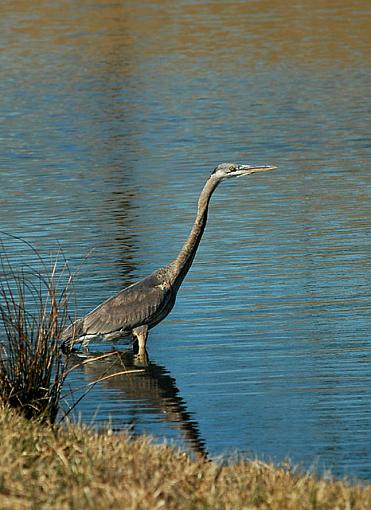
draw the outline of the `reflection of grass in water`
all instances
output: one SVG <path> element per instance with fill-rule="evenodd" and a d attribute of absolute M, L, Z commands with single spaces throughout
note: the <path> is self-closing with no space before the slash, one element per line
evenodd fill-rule
<path fill-rule="evenodd" d="M 235 464 L 225 465 L 203 460 L 193 460 L 188 456 L 165 445 L 154 445 L 145 437 L 131 439 L 125 434 L 114 434 L 110 431 L 97 433 L 87 428 L 71 426 L 64 428 L 42 426 L 34 421 L 28 421 L 8 409 L 0 408 L 0 467 L 1 477 L 0 508 L 14 509 L 41 508 L 46 510 L 54 508 L 98 509 L 161 509 L 172 510 L 259 509 L 264 510 L 337 509 L 369 510 L 371 506 L 371 486 L 349 485 L 341 481 L 322 480 L 305 474 L 295 474 L 287 468 L 280 468 L 257 461 L 241 461 Z"/>
<path fill-rule="evenodd" d="M 43 269 L 37 270 L 27 267 L 17 272 L 7 256 L 4 243 L 0 243 L 0 265 L 2 273 L 0 284 L 0 318 L 3 327 L 2 350 L 0 358 L 0 399 L 5 403 L 20 410 L 28 418 L 38 417 L 53 423 L 57 415 L 61 390 L 65 375 L 58 340 L 68 318 L 68 292 L 71 281 L 65 261 L 62 272 L 57 274 L 57 262 L 53 263 L 49 270 L 35 249 L 27 242 L 17 239 L 29 247 L 36 256 Z M 61 280 L 68 278 L 66 285 L 61 285 Z"/>

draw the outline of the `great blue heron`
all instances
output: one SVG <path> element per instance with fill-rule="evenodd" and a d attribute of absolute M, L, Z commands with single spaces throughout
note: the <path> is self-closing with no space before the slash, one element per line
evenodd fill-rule
<path fill-rule="evenodd" d="M 206 224 L 209 201 L 218 184 L 224 179 L 249 175 L 257 172 L 271 170 L 277 167 L 267 165 L 262 166 L 222 163 L 215 168 L 206 183 L 199 197 L 197 214 L 192 230 L 175 260 L 168 265 L 157 270 L 145 278 L 129 286 L 105 301 L 85 316 L 73 323 L 62 332 L 62 349 L 67 353 L 75 343 L 81 343 L 85 348 L 94 337 L 107 340 L 115 340 L 131 336 L 138 354 L 144 356 L 146 352 L 145 348 L 149 329 L 155 326 L 169 314 L 175 303 L 177 293 L 192 264 Z"/>

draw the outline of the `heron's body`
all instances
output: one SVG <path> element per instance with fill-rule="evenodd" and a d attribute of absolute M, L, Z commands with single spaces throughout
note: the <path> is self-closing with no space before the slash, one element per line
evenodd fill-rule
<path fill-rule="evenodd" d="M 271 166 L 254 166 L 225 163 L 218 166 L 210 176 L 203 189 L 199 198 L 197 214 L 193 227 L 189 236 L 176 259 L 171 264 L 155 271 L 147 277 L 124 289 L 98 306 L 84 317 L 76 321 L 63 331 L 62 337 L 64 349 L 69 349 L 76 343 L 81 343 L 86 346 L 92 338 L 99 338 L 109 340 L 115 340 L 130 336 L 138 343 L 138 349 L 140 354 L 145 352 L 145 346 L 149 329 L 155 326 L 169 314 L 175 303 L 177 292 L 193 261 L 206 224 L 209 201 L 213 192 L 222 179 L 229 177 L 248 175 L 256 172 L 276 168 Z"/>
<path fill-rule="evenodd" d="M 167 316 L 175 304 L 176 294 L 169 277 L 171 272 L 168 266 L 155 271 L 147 277 L 131 285 L 105 301 L 81 319 L 78 320 L 68 327 L 63 333 L 62 339 L 66 341 L 74 339 L 74 342 L 80 342 L 86 345 L 94 338 L 102 338 L 113 341 L 130 336 L 137 338 L 139 342 L 138 334 L 147 333 L 143 328 L 151 329 Z"/>

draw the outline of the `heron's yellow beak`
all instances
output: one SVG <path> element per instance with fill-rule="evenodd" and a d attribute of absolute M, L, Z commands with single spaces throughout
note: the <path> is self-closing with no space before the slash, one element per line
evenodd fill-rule
<path fill-rule="evenodd" d="M 258 166 L 250 165 L 239 165 L 238 170 L 237 168 L 238 177 L 249 175 L 257 172 L 273 170 L 277 168 L 276 166 L 266 165 L 256 165 Z"/>

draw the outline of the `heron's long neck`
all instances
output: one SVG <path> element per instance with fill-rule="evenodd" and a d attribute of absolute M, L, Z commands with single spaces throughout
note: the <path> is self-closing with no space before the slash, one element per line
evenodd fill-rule
<path fill-rule="evenodd" d="M 206 225 L 208 208 L 209 202 L 212 194 L 221 180 L 212 175 L 206 183 L 199 197 L 197 215 L 192 229 L 177 258 L 173 261 L 171 265 L 173 272 L 173 279 L 172 284 L 176 291 L 177 291 L 191 266 L 194 258 Z"/>

